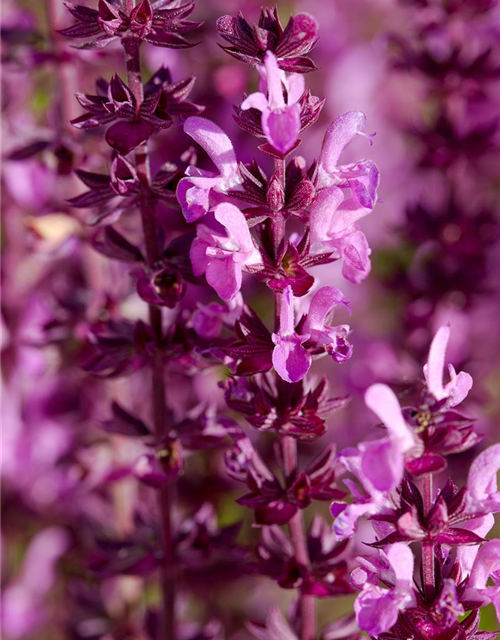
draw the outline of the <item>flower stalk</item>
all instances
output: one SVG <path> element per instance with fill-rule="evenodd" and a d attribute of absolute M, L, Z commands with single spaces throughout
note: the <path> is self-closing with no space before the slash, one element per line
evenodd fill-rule
<path fill-rule="evenodd" d="M 158 640 L 165 638 L 175 640 L 176 634 L 175 609 L 175 587 L 173 566 L 175 558 L 175 549 L 172 526 L 173 487 L 171 482 L 158 489 L 158 502 L 160 517 L 162 551 L 161 574 L 162 609 L 157 634 Z M 151 175 L 148 144 L 147 140 L 135 149 L 135 166 L 140 184 L 139 206 L 148 267 L 153 269 L 160 254 L 155 202 L 151 195 Z M 149 303 L 148 308 L 149 319 L 154 341 L 154 350 L 152 358 L 151 385 L 154 434 L 159 442 L 167 433 L 165 370 L 164 372 L 162 308 Z M 144 94 L 140 55 L 140 41 L 136 39 L 123 38 L 122 43 L 125 55 L 128 84 L 135 98 L 138 111 L 143 102 Z M 129 15 L 134 7 L 134 0 L 124 0 L 124 10 Z"/>

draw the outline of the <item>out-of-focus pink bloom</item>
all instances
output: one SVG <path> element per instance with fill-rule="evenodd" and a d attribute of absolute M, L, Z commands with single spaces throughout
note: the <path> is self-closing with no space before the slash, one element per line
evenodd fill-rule
<path fill-rule="evenodd" d="M 54 171 L 46 165 L 34 159 L 29 159 L 21 162 L 9 162 L 4 164 L 3 173 L 7 188 L 10 194 L 19 205 L 28 210 L 39 211 L 41 206 L 45 205 L 51 196 L 53 191 L 56 178 Z"/>
<path fill-rule="evenodd" d="M 292 383 L 300 381 L 307 373 L 311 364 L 311 356 L 302 344 L 307 341 L 309 337 L 308 333 L 300 335 L 296 333 L 295 329 L 294 314 L 294 295 L 291 287 L 287 286 L 281 297 L 280 316 L 280 325 L 278 333 L 273 333 L 272 338 L 275 345 L 272 357 L 273 366 L 282 379 L 288 382 Z"/>
<path fill-rule="evenodd" d="M 371 209 L 361 206 L 356 199 L 352 198 L 344 201 L 344 195 L 341 189 L 335 186 L 325 188 L 321 191 L 311 208 L 310 223 L 312 244 L 335 251 L 343 261 L 342 274 L 349 281 L 357 284 L 361 282 L 369 275 L 371 268 L 370 255 L 371 251 L 365 236 L 356 223 L 361 218 L 370 213 Z"/>
<path fill-rule="evenodd" d="M 55 566 L 58 560 L 66 550 L 69 544 L 68 534 L 60 527 L 51 527 L 40 532 L 32 540 L 25 556 L 19 578 L 5 588 L 2 598 L 2 611 L 1 615 L 2 629 L 5 636 L 13 640 L 24 637 L 28 634 L 40 631 L 40 626 L 49 618 L 49 612 L 45 599 L 54 584 L 56 579 Z"/>
<path fill-rule="evenodd" d="M 381 511 L 387 505 L 390 494 L 402 480 L 404 471 L 404 454 L 414 446 L 413 434 L 404 419 L 398 400 L 390 388 L 382 384 L 374 384 L 365 393 L 365 403 L 380 419 L 389 431 L 388 437 L 370 442 L 361 444 L 358 449 L 348 449 L 341 453 L 340 460 L 348 470 L 358 478 L 366 493 L 361 492 L 355 484 L 348 480 L 343 481 L 350 489 L 355 500 L 352 504 L 336 503 L 332 504 L 332 513 L 335 517 L 334 529 L 340 540 L 350 537 L 356 529 L 358 519 L 363 516 L 372 515 Z"/>
<path fill-rule="evenodd" d="M 497 473 L 500 468 L 500 444 L 496 444 L 491 446 L 479 454 L 473 462 L 470 467 L 467 483 L 467 487 L 470 500 L 470 510 L 474 511 L 485 512 L 500 512 L 500 494 L 497 483 Z"/>
<path fill-rule="evenodd" d="M 416 600 L 412 585 L 413 579 L 414 557 L 412 552 L 406 544 L 396 543 L 390 547 L 385 555 L 388 565 L 383 569 L 383 582 L 392 586 L 388 589 L 378 586 L 379 572 L 382 573 L 374 564 L 374 575 L 370 576 L 364 569 L 356 569 L 353 573 L 353 582 L 363 589 L 355 602 L 354 607 L 359 628 L 374 636 L 384 633 L 390 629 L 396 622 L 400 611 L 416 605 Z"/>
<path fill-rule="evenodd" d="M 224 325 L 233 326 L 235 321 L 240 317 L 243 306 L 243 299 L 241 294 L 236 294 L 236 296 L 225 305 L 213 302 L 207 305 L 199 304 L 197 309 L 194 313 L 192 319 L 192 324 L 194 329 L 199 336 L 206 339 L 210 339 L 219 336 Z"/>
<path fill-rule="evenodd" d="M 301 125 L 300 120 L 300 107 L 298 103 L 305 89 L 305 84 L 303 76 L 299 74 L 290 74 L 287 78 L 284 72 L 280 69 L 275 55 L 268 50 L 264 58 L 264 67 L 259 68 L 262 78 L 260 85 L 260 91 L 249 95 L 240 106 L 244 110 L 254 108 L 262 113 L 262 128 L 269 143 L 280 153 L 285 154 L 292 149 L 297 141 Z M 286 88 L 286 101 L 282 88 Z"/>
<path fill-rule="evenodd" d="M 223 299 L 230 300 L 235 297 L 241 287 L 243 266 L 260 263 L 260 254 L 255 246 L 243 213 L 236 206 L 229 203 L 222 203 L 215 208 L 214 217 L 218 225 L 209 226 L 204 224 L 199 224 L 197 228 L 197 236 L 192 244 L 190 255 L 194 274 L 199 276 L 205 273 L 207 281 Z"/>
<path fill-rule="evenodd" d="M 206 214 L 210 208 L 210 197 L 212 192 L 218 192 L 223 193 L 241 183 L 242 181 L 234 149 L 231 141 L 221 128 L 206 118 L 194 116 L 187 119 L 184 125 L 184 131 L 190 136 L 204 149 L 218 169 L 218 173 L 206 171 L 193 166 L 188 167 L 186 173 L 189 177 L 181 179 L 177 189 L 177 196 L 186 220 L 191 223 Z"/>
<path fill-rule="evenodd" d="M 336 362 L 341 363 L 348 359 L 352 354 L 352 347 L 346 339 L 349 329 L 349 325 L 342 325 L 333 327 L 326 324 L 328 316 L 330 316 L 337 305 L 342 304 L 350 311 L 349 303 L 344 297 L 341 291 L 334 287 L 330 286 L 326 286 L 319 289 L 312 298 L 309 309 L 303 328 L 305 332 L 310 334 L 309 341 L 314 341 L 319 346 L 323 346 L 328 355 Z"/>
<path fill-rule="evenodd" d="M 450 326 L 442 326 L 436 333 L 431 344 L 427 363 L 424 367 L 424 374 L 428 389 L 433 396 L 439 401 L 446 399 L 447 406 L 454 407 L 464 400 L 472 386 L 473 382 L 472 378 L 468 373 L 460 372 L 458 376 L 452 364 L 448 364 L 448 368 L 450 380 L 447 384 L 443 386 L 443 374 L 445 366 L 445 355 L 450 336 Z"/>
<path fill-rule="evenodd" d="M 500 621 L 500 540 L 491 540 L 481 547 L 474 562 L 466 587 L 464 594 L 464 599 L 473 602 L 477 602 L 479 606 L 485 606 L 491 603 L 495 606 L 497 617 Z M 493 585 L 487 585 L 490 578 L 493 582 Z"/>

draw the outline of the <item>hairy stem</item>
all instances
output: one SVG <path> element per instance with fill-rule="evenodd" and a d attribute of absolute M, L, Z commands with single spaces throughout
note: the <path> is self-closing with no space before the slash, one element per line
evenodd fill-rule
<path fill-rule="evenodd" d="M 171 485 L 167 484 L 159 492 L 159 507 L 161 516 L 162 546 L 163 553 L 161 582 L 162 586 L 163 615 L 158 630 L 158 640 L 175 640 L 175 588 L 173 567 L 175 552 L 172 530 L 172 512 L 173 493 Z M 148 266 L 153 268 L 160 256 L 155 202 L 151 196 L 151 176 L 147 141 L 135 151 L 135 164 L 141 184 L 140 209 Z M 154 337 L 155 345 L 152 368 L 152 404 L 155 435 L 159 441 L 166 433 L 166 399 L 164 374 L 162 312 L 160 308 L 149 304 L 149 318 Z M 133 93 L 139 107 L 143 100 L 143 86 L 140 59 L 140 42 L 133 39 L 124 39 L 122 43 L 125 53 L 129 88 Z M 125 0 L 124 8 L 128 13 L 134 5 L 134 0 Z"/>
<path fill-rule="evenodd" d="M 425 541 L 422 544 L 422 570 L 425 596 L 427 600 L 431 600 L 435 594 L 435 574 L 434 543 Z M 424 511 L 426 515 L 432 506 L 433 494 L 433 476 L 430 474 L 424 477 L 423 486 Z"/>
<path fill-rule="evenodd" d="M 289 522 L 290 535 L 296 560 L 301 565 L 308 571 L 311 566 L 307 544 L 303 515 L 300 509 Z M 300 640 L 314 640 L 316 633 L 316 620 L 314 596 L 300 592 L 299 597 L 300 623 L 301 623 L 300 636 Z M 283 436 L 281 442 L 285 476 L 288 481 L 295 478 L 297 474 L 297 441 L 293 438 L 289 436 Z"/>

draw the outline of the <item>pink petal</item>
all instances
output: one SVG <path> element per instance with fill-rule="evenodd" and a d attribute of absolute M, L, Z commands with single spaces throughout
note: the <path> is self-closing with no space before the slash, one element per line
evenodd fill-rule
<path fill-rule="evenodd" d="M 496 444 L 491 446 L 477 456 L 470 467 L 467 483 L 467 489 L 474 500 L 481 502 L 495 496 L 498 490 L 497 483 L 497 473 L 500 468 L 500 444 Z"/>
<path fill-rule="evenodd" d="M 387 552 L 387 557 L 395 573 L 397 586 L 405 587 L 410 589 L 413 581 L 414 560 L 414 556 L 410 548 L 405 543 L 396 543 L 391 546 Z"/>
<path fill-rule="evenodd" d="M 319 167 L 329 175 L 333 174 L 337 166 L 340 155 L 345 148 L 358 133 L 364 129 L 366 122 L 366 117 L 362 112 L 356 111 L 350 111 L 343 114 L 336 119 L 333 124 L 328 127 L 324 140 L 319 160 Z"/>
<path fill-rule="evenodd" d="M 471 572 L 467 587 L 477 589 L 484 589 L 490 576 L 495 572 L 500 571 L 500 540 L 491 540 L 483 545 L 480 549 L 478 553 Z"/>
<path fill-rule="evenodd" d="M 219 170 L 222 176 L 226 177 L 230 177 L 234 175 L 239 175 L 239 171 L 236 157 L 233 146 L 231 141 L 221 128 L 211 121 L 197 116 L 194 116 L 187 119 L 184 124 L 184 131 L 196 141 L 207 153 Z"/>
<path fill-rule="evenodd" d="M 194 275 L 197 276 L 204 274 L 209 263 L 209 259 L 206 254 L 208 246 L 207 242 L 196 237 L 191 244 L 190 253 L 190 258 L 192 265 Z"/>
<path fill-rule="evenodd" d="M 446 350 L 450 335 L 450 326 L 442 326 L 436 333 L 432 341 L 429 352 L 427 363 L 424 367 L 424 374 L 428 389 L 438 401 L 446 397 L 447 395 L 443 387 L 443 374 L 445 363 L 445 358 Z"/>
<path fill-rule="evenodd" d="M 328 187 L 321 191 L 313 204 L 311 208 L 310 222 L 311 238 L 313 242 L 328 241 L 330 230 L 335 223 L 334 221 L 336 217 L 335 213 L 344 199 L 343 191 L 337 187 Z"/>
<path fill-rule="evenodd" d="M 345 304 L 348 308 L 348 303 L 345 299 L 341 291 L 334 287 L 330 286 L 326 286 L 319 289 L 314 295 L 311 301 L 304 330 L 308 331 L 312 328 L 317 329 L 323 329 L 325 325 L 325 320 L 333 308 L 340 303 Z"/>
<path fill-rule="evenodd" d="M 342 274 L 348 281 L 357 284 L 361 283 L 369 274 L 371 270 L 371 262 L 369 258 L 371 251 L 365 235 L 361 231 L 357 230 L 346 238 L 342 240 L 342 255 L 343 259 Z"/>
<path fill-rule="evenodd" d="M 288 76 L 286 80 L 287 88 L 287 104 L 290 106 L 298 102 L 305 90 L 305 80 L 303 74 L 293 73 Z"/>
<path fill-rule="evenodd" d="M 480 545 L 469 545 L 467 546 L 458 546 L 456 550 L 456 556 L 463 576 L 469 575 L 480 547 Z M 475 533 L 479 536 L 484 538 L 489 532 L 495 524 L 495 517 L 490 513 L 485 516 L 477 518 L 461 523 L 460 526 L 462 529 L 466 529 Z"/>
<path fill-rule="evenodd" d="M 295 104 L 290 107 L 285 107 L 279 111 L 268 111 L 262 114 L 262 127 L 268 141 L 276 150 L 283 154 L 289 151 L 295 144 L 298 138 L 300 127 L 300 110 L 298 105 Z"/>
<path fill-rule="evenodd" d="M 241 287 L 242 281 L 242 272 L 241 265 L 235 262 L 231 256 L 223 260 L 215 259 L 210 261 L 206 270 L 206 277 L 207 281 L 214 289 L 221 298 L 225 300 L 230 300 L 237 294 Z"/>
<path fill-rule="evenodd" d="M 221 203 L 215 208 L 214 213 L 216 220 L 222 224 L 227 229 L 229 237 L 237 243 L 241 251 L 246 252 L 252 251 L 254 247 L 253 241 L 245 218 L 242 212 L 235 205 L 228 203 Z"/>
<path fill-rule="evenodd" d="M 377 491 L 386 493 L 392 491 L 400 482 L 403 476 L 404 470 L 404 461 L 402 451 L 396 443 L 392 442 L 388 439 L 384 439 L 363 445 L 361 470 L 363 475 Z"/>
<path fill-rule="evenodd" d="M 308 336 L 299 336 L 295 334 L 284 336 L 273 334 L 273 340 L 276 345 L 273 351 L 272 358 L 273 366 L 282 379 L 288 382 L 293 383 L 300 381 L 307 373 L 311 364 L 311 356 L 302 345 Z"/>
<path fill-rule="evenodd" d="M 282 110 L 285 106 L 282 82 L 283 73 L 279 68 L 277 60 L 273 52 L 267 51 L 264 58 L 264 63 L 266 74 L 268 93 L 268 98 L 269 108 L 272 110 Z"/>
<path fill-rule="evenodd" d="M 268 100 L 264 94 L 260 92 L 256 92 L 251 94 L 242 102 L 240 106 L 242 110 L 246 110 L 252 108 L 256 109 L 262 113 L 268 112 L 269 110 Z"/>
<path fill-rule="evenodd" d="M 387 428 L 390 434 L 390 438 L 397 441 L 403 452 L 407 451 L 413 447 L 414 443 L 412 432 L 405 422 L 398 399 L 394 393 L 387 385 L 381 384 L 374 384 L 368 388 L 365 394 L 365 404 L 374 412 Z"/>

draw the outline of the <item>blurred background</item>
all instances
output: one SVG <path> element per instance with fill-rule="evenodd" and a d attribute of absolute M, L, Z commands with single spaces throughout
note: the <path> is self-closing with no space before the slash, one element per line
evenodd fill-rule
<path fill-rule="evenodd" d="M 74 23 L 60 0 L 37 2 L 4 0 L 2 10 L 2 148 L 3 549 L 2 623 L 5 640 L 31 639 L 147 638 L 142 619 L 157 599 L 157 588 L 147 572 L 154 505 L 151 490 L 138 486 L 129 469 L 142 450 L 135 440 L 108 434 L 99 427 L 109 416 L 109 400 L 118 400 L 145 419 L 147 376 L 141 369 L 130 376 L 101 380 L 81 368 L 89 326 L 111 317 L 146 318 L 146 306 L 136 293 L 127 265 L 104 258 L 90 246 L 92 210 L 70 208 L 68 199 L 86 191 L 73 170 L 108 171 L 111 157 L 100 130 L 78 131 L 68 122 L 82 113 L 73 93 L 93 93 L 96 78 L 126 77 L 120 45 L 96 51 L 80 51 L 54 31 Z M 373 272 L 361 286 L 344 282 L 337 264 L 314 268 L 319 281 L 338 286 L 351 301 L 354 357 L 341 367 L 321 360 L 316 371 L 329 377 L 335 395 L 351 394 L 350 407 L 333 417 L 326 437 L 303 454 L 312 458 L 329 440 L 346 447 L 374 434 L 374 419 L 362 404 L 363 391 L 375 381 L 391 384 L 403 400 L 420 379 L 432 335 L 440 325 L 451 322 L 452 334 L 447 360 L 475 378 L 467 410 L 485 436 L 481 446 L 499 440 L 500 376 L 500 8 L 497 2 L 476 0 L 309 0 L 277 3 L 282 23 L 300 10 L 313 14 L 320 24 L 320 39 L 311 56 L 320 69 L 305 76 L 308 88 L 327 101 L 318 122 L 304 133 L 300 153 L 309 161 L 317 158 L 326 127 L 342 112 L 353 109 L 365 112 L 373 145 L 360 136 L 346 151 L 345 162 L 364 157 L 374 158 L 381 172 L 380 202 L 362 224 L 372 249 Z M 186 620 L 203 621 L 213 616 L 223 621 L 228 638 L 246 638 L 244 619 L 263 619 L 270 600 L 286 605 L 292 597 L 261 577 L 236 575 L 234 568 L 247 557 L 240 547 L 215 542 L 215 531 L 244 519 L 238 540 L 245 549 L 256 541 L 250 513 L 233 501 L 242 491 L 226 477 L 220 451 L 189 458 L 179 488 L 179 519 L 183 523 L 189 569 L 178 579 L 184 594 L 179 605 Z M 256 71 L 223 53 L 214 23 L 220 15 L 242 11 L 250 24 L 258 20 L 261 0 L 199 1 L 193 16 L 205 24 L 194 36 L 199 45 L 183 52 L 142 46 L 146 78 L 163 65 L 170 69 L 174 82 L 192 74 L 197 79 L 190 99 L 206 107 L 204 115 L 222 126 L 234 142 L 239 160 L 250 162 L 258 145 L 233 122 L 233 107 L 258 84 Z M 181 367 L 172 371 L 168 385 L 169 408 L 179 417 L 204 400 L 223 407 L 219 368 L 207 367 L 193 375 Z M 178 125 L 155 137 L 152 147 L 153 168 L 177 159 L 192 143 Z M 320 613 L 325 624 L 350 609 L 352 598 L 322 599 Z M 271 319 L 266 289 L 248 282 L 246 297 L 266 321 Z M 188 309 L 215 298 L 206 289 L 190 285 L 183 305 Z M 454 460 L 455 482 L 466 475 L 470 452 Z M 170 230 L 185 228 L 179 212 L 163 212 Z M 132 238 L 137 231 L 131 217 L 122 221 Z M 199 563 L 205 545 L 210 546 L 209 565 Z M 207 638 L 219 638 L 216 622 Z M 268 170 L 267 158 L 259 154 L 259 162 Z M 228 575 L 235 585 L 228 594 Z M 211 165 L 200 151 L 201 164 Z"/>

